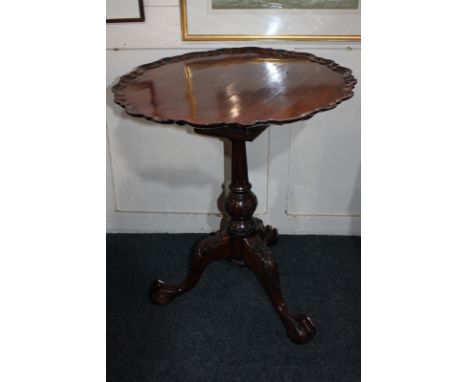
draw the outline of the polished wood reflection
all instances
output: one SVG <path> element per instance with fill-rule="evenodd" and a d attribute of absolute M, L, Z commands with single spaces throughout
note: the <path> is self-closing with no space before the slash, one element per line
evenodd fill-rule
<path fill-rule="evenodd" d="M 332 61 L 316 57 L 311 54 L 260 48 L 233 48 L 207 52 L 197 52 L 162 60 L 143 66 L 123 78 L 113 89 L 116 102 L 125 107 L 130 114 L 143 116 L 158 122 L 170 122 L 188 123 L 195 126 L 209 127 L 223 125 L 249 126 L 273 123 L 283 123 L 309 117 L 318 111 L 332 108 L 341 101 L 351 96 L 355 80 L 348 69 L 339 66 Z"/>

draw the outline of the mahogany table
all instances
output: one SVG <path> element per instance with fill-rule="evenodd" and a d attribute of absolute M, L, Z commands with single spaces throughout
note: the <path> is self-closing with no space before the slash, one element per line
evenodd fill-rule
<path fill-rule="evenodd" d="M 167 284 L 159 280 L 155 281 L 150 288 L 150 299 L 155 304 L 167 304 L 173 299 L 195 286 L 209 263 L 218 260 L 228 258 L 247 265 L 256 275 L 285 326 L 289 338 L 296 343 L 307 343 L 315 333 L 315 326 L 308 316 L 290 312 L 285 304 L 280 287 L 278 267 L 268 247 L 275 242 L 278 231 L 270 226 L 265 227 L 259 219 L 252 217 L 258 203 L 249 183 L 245 141 L 252 141 L 271 124 L 284 124 L 312 117 L 317 112 L 331 109 L 344 100 L 350 98 L 356 81 L 350 70 L 340 66 L 333 61 L 305 53 L 282 50 L 248 47 L 198 52 L 167 58 L 141 66 L 125 76 L 112 88 L 116 102 L 124 108 L 128 114 L 145 118 L 160 123 L 194 126 L 194 131 L 199 134 L 227 138 L 232 142 L 232 180 L 229 193 L 225 200 L 225 207 L 230 217 L 226 228 L 202 240 L 195 249 L 189 272 L 184 281 L 179 284 Z"/>

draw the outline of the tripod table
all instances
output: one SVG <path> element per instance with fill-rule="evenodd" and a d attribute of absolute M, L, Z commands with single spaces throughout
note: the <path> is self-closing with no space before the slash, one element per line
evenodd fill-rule
<path fill-rule="evenodd" d="M 116 103 L 124 107 L 128 114 L 167 124 L 192 125 L 196 133 L 229 139 L 232 143 L 232 177 L 230 191 L 225 200 L 225 207 L 230 217 L 226 228 L 202 240 L 195 249 L 189 272 L 184 281 L 179 284 L 167 284 L 159 280 L 155 281 L 150 288 L 150 300 L 156 304 L 167 304 L 173 299 L 195 286 L 210 262 L 227 258 L 245 263 L 256 275 L 285 326 L 289 338 L 296 343 L 308 343 L 315 333 L 315 327 L 308 316 L 290 312 L 285 303 L 281 292 L 278 268 L 268 246 L 275 242 L 278 231 L 270 226 L 265 227 L 259 219 L 252 217 L 258 203 L 249 183 L 246 150 L 246 141 L 252 141 L 272 124 L 284 124 L 312 117 L 317 112 L 331 109 L 354 94 L 352 90 L 356 82 L 350 70 L 340 66 L 333 61 L 302 52 L 250 47 L 197 52 L 162 59 L 139 67 L 131 73 L 124 75 L 112 89 Z"/>

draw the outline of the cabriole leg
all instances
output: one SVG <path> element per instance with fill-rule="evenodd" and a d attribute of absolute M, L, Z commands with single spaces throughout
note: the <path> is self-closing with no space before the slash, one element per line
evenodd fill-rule
<path fill-rule="evenodd" d="M 206 268 L 211 262 L 222 259 L 230 255 L 229 244 L 229 237 L 225 231 L 219 231 L 216 235 L 207 237 L 199 243 L 194 252 L 189 272 L 185 280 L 179 284 L 167 284 L 160 280 L 156 280 L 151 286 L 150 291 L 150 299 L 152 303 L 161 305 L 168 304 L 173 299 L 194 287 L 197 284 Z"/>
<path fill-rule="evenodd" d="M 273 306 L 279 315 L 285 325 L 288 336 L 293 342 L 301 344 L 309 342 L 314 335 L 316 330 L 314 325 L 308 316 L 301 314 L 294 314 L 289 312 L 283 298 L 280 286 L 278 267 L 272 255 L 259 235 L 257 234 L 244 238 L 244 261 L 256 275 L 268 296 Z"/>

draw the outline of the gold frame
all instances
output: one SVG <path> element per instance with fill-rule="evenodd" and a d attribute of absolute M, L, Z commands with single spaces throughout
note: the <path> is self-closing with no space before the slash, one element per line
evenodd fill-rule
<path fill-rule="evenodd" d="M 186 0 L 180 0 L 181 30 L 181 36 L 183 41 L 237 41 L 260 40 L 283 40 L 306 41 L 361 41 L 361 35 L 232 35 L 210 34 L 189 34 L 187 24 L 187 11 Z"/>

